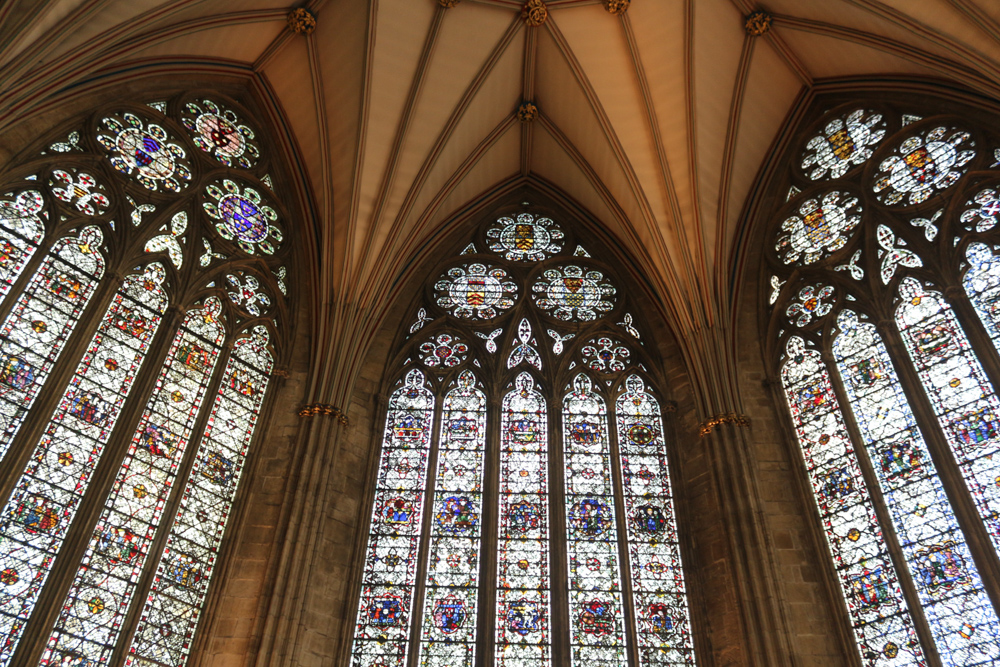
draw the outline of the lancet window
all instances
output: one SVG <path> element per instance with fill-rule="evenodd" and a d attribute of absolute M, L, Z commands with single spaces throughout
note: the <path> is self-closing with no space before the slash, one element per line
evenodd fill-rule
<path fill-rule="evenodd" d="M 245 110 L 213 94 L 115 106 L 101 111 L 28 151 L 0 174 L 0 459 L 4 472 L 0 484 L 0 665 L 185 665 L 191 651 L 219 557 L 220 546 L 265 403 L 288 308 L 284 294 L 288 251 L 282 231 L 289 222 L 268 174 L 270 165 Z"/>
<path fill-rule="evenodd" d="M 969 120 L 891 104 L 865 103 L 830 109 L 815 123 L 796 156 L 786 201 L 775 216 L 766 255 L 773 355 L 795 433 L 859 653 L 864 665 L 1000 665 L 1000 593 L 993 573 L 1000 564 L 1000 421 L 998 336 L 1000 245 L 996 227 L 1000 135 Z"/>
<path fill-rule="evenodd" d="M 386 410 L 350 659 L 354 667 L 471 667 L 477 664 L 535 667 L 554 665 L 695 665 L 695 660 L 668 462 L 672 441 L 663 424 L 661 381 L 631 309 L 635 307 L 610 270 L 579 245 L 558 218 L 527 204 L 489 220 L 462 250 L 435 270 L 389 363 Z"/>

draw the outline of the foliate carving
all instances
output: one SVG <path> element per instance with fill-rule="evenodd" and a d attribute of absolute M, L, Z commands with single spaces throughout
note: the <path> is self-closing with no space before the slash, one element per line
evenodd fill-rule
<path fill-rule="evenodd" d="M 519 107 L 517 113 L 519 120 L 523 123 L 528 123 L 533 121 L 537 117 L 538 109 L 536 105 L 529 101 L 524 101 Z"/>
<path fill-rule="evenodd" d="M 289 13 L 287 17 L 287 22 L 290 29 L 297 34 L 305 35 L 309 35 L 315 30 L 317 23 L 315 15 L 307 9 L 303 8 L 296 8 Z"/>
<path fill-rule="evenodd" d="M 613 15 L 622 15 L 627 11 L 630 5 L 630 0 L 605 0 L 604 4 L 607 11 Z"/>
<path fill-rule="evenodd" d="M 761 36 L 769 32 L 772 24 L 772 17 L 768 12 L 761 10 L 756 10 L 747 15 L 745 21 L 745 29 L 747 34 L 753 36 Z"/>
<path fill-rule="evenodd" d="M 543 25 L 547 19 L 548 13 L 547 8 L 542 0 L 527 0 L 522 9 L 521 15 L 525 22 L 530 27 L 537 27 Z"/>
<path fill-rule="evenodd" d="M 328 415 L 334 417 L 342 426 L 348 426 L 348 418 L 338 407 L 327 404 L 316 403 L 302 406 L 298 413 L 299 417 L 307 418 L 319 415 Z"/>
<path fill-rule="evenodd" d="M 724 424 L 730 424 L 742 428 L 748 428 L 750 425 L 750 419 L 745 415 L 734 413 L 726 413 L 717 415 L 703 422 L 700 426 L 699 435 L 702 437 L 709 435 L 717 426 Z"/>
<path fill-rule="evenodd" d="M 438 0 L 439 5 L 444 8 L 452 8 L 458 5 L 461 0 Z"/>

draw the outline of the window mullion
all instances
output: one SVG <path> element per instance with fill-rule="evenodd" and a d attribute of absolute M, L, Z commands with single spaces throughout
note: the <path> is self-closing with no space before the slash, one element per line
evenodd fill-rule
<path fill-rule="evenodd" d="M 639 667 L 639 644 L 636 625 L 640 611 L 636 608 L 633 595 L 631 566 L 626 510 L 624 499 L 624 485 L 622 477 L 621 452 L 618 437 L 618 414 L 616 400 L 608 400 L 609 408 L 605 417 L 609 440 L 609 464 L 611 468 L 614 501 L 613 505 L 616 519 L 617 543 L 619 559 L 619 570 L 621 581 L 626 641 L 626 652 L 629 667 Z"/>
<path fill-rule="evenodd" d="M 150 368 L 159 369 L 164 362 L 174 337 L 183 319 L 183 312 L 171 305 L 164 315 L 113 432 L 109 437 L 100 461 L 95 468 L 75 516 L 69 527 L 45 586 L 37 600 L 34 613 L 26 624 L 26 630 L 12 663 L 37 664 L 46 646 L 52 630 L 93 533 L 94 527 L 104 507 L 104 502 L 116 477 L 148 398 L 154 389 L 159 373 L 142 371 Z M 52 415 L 51 409 L 46 414 L 40 428 L 45 427 Z M 70 380 L 61 377 L 62 386 L 66 387 Z M 67 357 L 77 360 L 83 356 L 78 349 L 79 356 Z M 36 443 L 42 433 L 33 434 Z M 59 399 L 63 392 L 54 392 Z M 89 343 L 90 337 L 82 340 Z"/>
<path fill-rule="evenodd" d="M 996 611 L 1000 615 L 1000 562 L 978 511 L 968 493 L 968 488 L 921 381 L 911 360 L 896 325 L 883 322 L 876 326 L 900 376 L 900 384 L 918 426 L 924 437 L 944 488 L 977 566 L 981 573 L 982 583 Z"/>
<path fill-rule="evenodd" d="M 422 528 L 417 554 L 417 568 L 410 613 L 410 627 L 409 652 L 406 663 L 410 667 L 417 667 L 420 651 L 420 640 L 423 627 L 423 607 L 426 590 L 429 550 L 434 509 L 434 503 L 439 453 L 441 424 L 443 416 L 445 390 L 441 388 L 435 398 L 434 418 L 431 427 L 431 443 L 428 455 L 425 482 L 421 524 Z"/>
<path fill-rule="evenodd" d="M 211 417 L 216 395 L 219 391 L 233 349 L 232 340 L 220 350 L 213 376 L 206 389 L 199 414 L 191 429 L 192 437 L 174 479 L 174 485 L 168 497 L 159 521 L 155 529 L 155 535 L 149 546 L 146 562 L 139 580 L 133 592 L 128 611 L 123 620 L 114 652 L 108 663 L 112 667 L 123 663 L 134 632 L 140 618 L 152 579 L 156 573 L 166 540 L 173 525 L 175 516 L 201 441 L 208 419 Z"/>
<path fill-rule="evenodd" d="M 565 465 L 563 451 L 562 400 L 557 394 L 557 388 L 552 384 L 546 391 L 548 427 L 549 438 L 547 442 L 549 470 L 548 496 L 550 520 L 550 558 L 549 562 L 550 572 L 551 610 L 550 621 L 551 665 L 571 665 L 571 652 L 570 639 L 572 624 L 569 618 L 569 587 L 567 543 L 568 530 L 566 518 Z"/>
<path fill-rule="evenodd" d="M 495 639 L 497 595 L 497 572 L 499 521 L 499 489 L 501 433 L 501 402 L 498 389 L 493 386 L 487 397 L 487 434 L 485 446 L 483 469 L 482 518 L 480 572 L 480 586 L 478 594 L 477 645 L 477 655 L 475 664 L 479 667 L 488 667 L 495 664 Z"/>
<path fill-rule="evenodd" d="M 869 456 L 869 449 L 863 444 L 865 440 L 858 425 L 852 409 L 841 409 L 843 419 L 854 447 L 857 461 L 867 487 L 872 505 L 881 528 L 883 537 L 895 570 L 925 656 L 931 667 L 940 667 L 942 663 L 911 574 L 910 569 L 898 540 L 890 512 L 885 503 L 878 479 Z M 837 363 L 831 352 L 824 350 L 821 357 L 829 372 L 830 382 L 838 403 L 846 408 L 852 404 L 844 387 Z"/>

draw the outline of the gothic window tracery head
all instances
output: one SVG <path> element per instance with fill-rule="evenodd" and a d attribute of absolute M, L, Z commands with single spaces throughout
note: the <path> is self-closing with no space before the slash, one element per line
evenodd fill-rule
<path fill-rule="evenodd" d="M 633 301 L 598 255 L 592 255 L 558 213 L 524 205 L 495 213 L 436 270 L 403 326 L 400 347 L 388 363 L 390 396 L 395 398 L 401 373 L 420 373 L 429 394 L 420 414 L 398 415 L 390 398 L 371 524 L 350 658 L 357 667 L 407 661 L 470 667 L 478 660 L 515 667 L 551 667 L 556 644 L 571 652 L 574 662 L 593 660 L 609 665 L 626 665 L 629 642 L 642 646 L 641 666 L 694 664 L 693 645 L 669 477 L 666 434 L 647 368 L 654 367 L 641 343 L 643 320 L 625 307 Z M 422 524 L 418 496 L 403 498 L 392 482 L 400 475 L 395 431 L 402 421 L 414 436 L 406 451 L 406 489 L 426 490 L 434 505 Z M 377 529 L 381 508 L 402 498 L 409 523 L 393 547 L 392 563 L 383 558 L 389 541 Z M 487 612 L 495 617 L 495 628 L 483 635 L 477 618 Z M 553 562 L 553 544 L 564 544 L 569 561 Z M 480 529 L 488 516 L 497 516 L 496 533 Z M 400 563 L 429 562 L 426 575 Z M 628 517 L 629 532 L 619 534 L 617 516 Z M 627 480 L 624 495 L 612 483 L 619 474 Z M 496 572 L 496 582 L 481 581 L 481 572 Z M 625 587 L 640 601 L 626 606 Z M 627 558 L 620 558 L 619 542 L 627 543 Z M 437 437 L 427 430 L 433 422 L 441 425 Z"/>
<path fill-rule="evenodd" d="M 254 436 L 288 332 L 287 263 L 292 249 L 283 242 L 282 193 L 263 170 L 276 165 L 234 100 L 208 93 L 145 103 L 115 103 L 23 153 L 0 186 L 0 447 L 10 484 L 2 514 L 17 519 L 0 526 L 0 598 L 0 665 L 28 663 L 108 665 L 114 652 L 129 662 L 185 665 L 201 622 L 240 479 L 256 443 Z M 83 535 L 85 551 L 80 563 L 67 562 L 66 537 Z M 55 570 L 70 585 L 65 597 L 48 595 Z M 40 645 L 23 644 L 25 628 L 42 623 Z M 33 432 L 20 428 L 32 411 L 43 416 Z M 58 609 L 35 608 L 50 597 Z M 77 512 L 82 504 L 96 509 L 96 515 Z"/>

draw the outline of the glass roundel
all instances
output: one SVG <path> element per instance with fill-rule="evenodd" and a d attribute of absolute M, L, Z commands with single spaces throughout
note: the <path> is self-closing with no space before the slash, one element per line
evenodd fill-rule
<path fill-rule="evenodd" d="M 784 264 L 810 264 L 828 256 L 846 245 L 851 234 L 861 221 L 862 208 L 857 197 L 848 193 L 835 190 L 802 202 L 797 211 L 783 222 L 775 248 Z"/>
<path fill-rule="evenodd" d="M 535 303 L 542 311 L 548 311 L 556 318 L 566 321 L 590 321 L 613 309 L 616 290 L 599 271 L 586 269 L 576 265 L 567 265 L 545 271 L 533 286 Z"/>
<path fill-rule="evenodd" d="M 248 186 L 241 189 L 235 182 L 225 178 L 220 184 L 212 184 L 206 187 L 206 200 L 203 205 L 207 213 L 217 220 L 216 229 L 225 239 L 234 241 L 242 249 L 249 254 L 253 254 L 257 248 L 265 254 L 273 254 L 283 240 L 283 236 L 276 224 L 278 217 L 277 213 L 272 207 L 265 204 L 259 192 Z"/>
<path fill-rule="evenodd" d="M 559 252 L 563 246 L 564 233 L 550 218 L 537 217 L 529 213 L 523 213 L 513 217 L 501 217 L 486 231 L 490 250 L 514 261 L 541 261 Z"/>
<path fill-rule="evenodd" d="M 503 268 L 478 263 L 472 263 L 467 265 L 454 267 L 448 270 L 434 286 L 437 304 L 457 317 L 465 319 L 492 319 L 502 312 L 512 307 L 517 293 L 517 287 Z"/>
<path fill-rule="evenodd" d="M 255 164 L 259 156 L 259 151 L 254 142 L 255 133 L 242 122 L 234 111 L 225 108 L 211 100 L 204 99 L 185 103 L 181 116 L 183 124 L 191 133 L 192 139 L 199 148 L 228 166 L 248 168 Z"/>
<path fill-rule="evenodd" d="M 811 138 L 807 144 L 801 160 L 801 167 L 812 181 L 839 178 L 852 168 L 862 164 L 870 158 L 874 149 L 884 137 L 886 132 L 886 121 L 881 113 L 861 108 L 837 117 L 827 122 L 819 134 Z"/>
<path fill-rule="evenodd" d="M 924 202 L 934 194 L 953 185 L 967 170 L 966 166 L 975 155 L 975 144 L 969 132 L 942 125 L 913 135 L 902 141 L 894 150 L 892 154 L 881 162 L 876 180 L 872 187 L 879 202 L 886 205 L 914 205 Z"/>
<path fill-rule="evenodd" d="M 109 160 L 118 171 L 133 176 L 148 189 L 155 191 L 162 187 L 169 191 L 178 192 L 186 186 L 193 176 L 187 164 L 185 151 L 178 144 L 173 142 L 164 128 L 157 124 L 145 121 L 137 115 L 126 112 L 119 117 L 106 117 L 101 121 L 105 131 L 98 133 L 97 139 L 107 151 Z"/>

